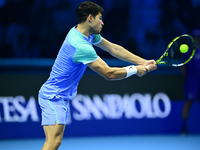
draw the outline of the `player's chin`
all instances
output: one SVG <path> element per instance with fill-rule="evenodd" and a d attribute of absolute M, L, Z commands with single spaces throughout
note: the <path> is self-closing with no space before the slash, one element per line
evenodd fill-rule
<path fill-rule="evenodd" d="M 101 27 L 98 31 L 97 30 L 98 34 L 100 34 L 102 30 L 102 28 Z"/>
<path fill-rule="evenodd" d="M 95 34 L 100 34 L 101 31 L 96 31 Z"/>

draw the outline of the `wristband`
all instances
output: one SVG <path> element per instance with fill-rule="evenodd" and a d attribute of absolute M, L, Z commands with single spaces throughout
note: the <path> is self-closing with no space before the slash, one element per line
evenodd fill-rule
<path fill-rule="evenodd" d="M 131 77 L 129 76 L 133 75 L 137 73 L 137 68 L 133 65 L 125 67 L 124 68 L 126 69 L 127 73 L 126 78 Z"/>

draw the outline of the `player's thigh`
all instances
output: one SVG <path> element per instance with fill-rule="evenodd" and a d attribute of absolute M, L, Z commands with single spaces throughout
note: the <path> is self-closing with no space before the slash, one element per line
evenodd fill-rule
<path fill-rule="evenodd" d="M 46 140 L 49 141 L 62 140 L 65 128 L 65 125 L 63 124 L 57 124 L 57 123 L 54 125 L 46 125 L 48 126 L 44 125 L 43 128 L 46 136 Z"/>

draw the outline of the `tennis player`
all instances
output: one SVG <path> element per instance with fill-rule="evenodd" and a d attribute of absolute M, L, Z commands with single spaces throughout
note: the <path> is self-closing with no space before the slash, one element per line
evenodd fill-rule
<path fill-rule="evenodd" d="M 39 92 L 39 102 L 42 112 L 42 125 L 45 133 L 46 139 L 42 149 L 45 150 L 54 150 L 58 149 L 61 143 L 67 120 L 68 113 L 69 109 L 68 110 L 69 101 L 75 97 L 77 93 L 77 87 L 87 67 L 88 66 L 106 79 L 109 80 L 117 80 L 124 79 L 132 75 L 136 74 L 139 76 L 144 76 L 147 72 L 155 70 L 157 68 L 155 60 L 146 60 L 135 55 L 131 53 L 122 47 L 116 44 L 111 43 L 100 35 L 102 29 L 104 24 L 102 20 L 103 8 L 89 1 L 87 1 L 80 4 L 77 8 L 76 13 L 78 20 L 78 24 L 70 30 L 65 39 L 60 49 L 51 71 L 50 76 L 46 82 L 42 86 Z M 114 56 L 125 61 L 135 64 L 121 68 L 115 67 L 110 67 L 97 55 L 93 45 L 99 47 Z"/>

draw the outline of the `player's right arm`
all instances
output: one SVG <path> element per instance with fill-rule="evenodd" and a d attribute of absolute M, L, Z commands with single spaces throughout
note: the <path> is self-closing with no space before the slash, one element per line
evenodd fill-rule
<path fill-rule="evenodd" d="M 130 63 L 144 66 L 150 66 L 146 69 L 148 69 L 148 71 L 152 71 L 156 69 L 157 69 L 156 62 L 153 60 L 146 60 L 130 52 L 123 47 L 117 44 L 115 44 L 109 41 L 104 38 L 102 38 L 102 41 L 100 43 L 96 44 L 96 46 L 107 52 L 108 52 L 112 55 L 117 58 L 125 61 Z"/>
<path fill-rule="evenodd" d="M 105 79 L 110 80 L 118 80 L 123 79 L 129 77 L 129 76 L 134 74 L 135 73 L 131 74 L 131 69 L 136 68 L 136 72 L 135 74 L 139 75 L 137 76 L 142 76 L 146 74 L 147 69 L 143 66 L 137 65 L 139 66 L 130 66 L 122 68 L 118 67 L 110 67 L 100 58 L 95 61 L 91 63 L 86 64 L 93 70 L 105 78 Z M 129 70 L 130 67 L 130 72 Z"/>

